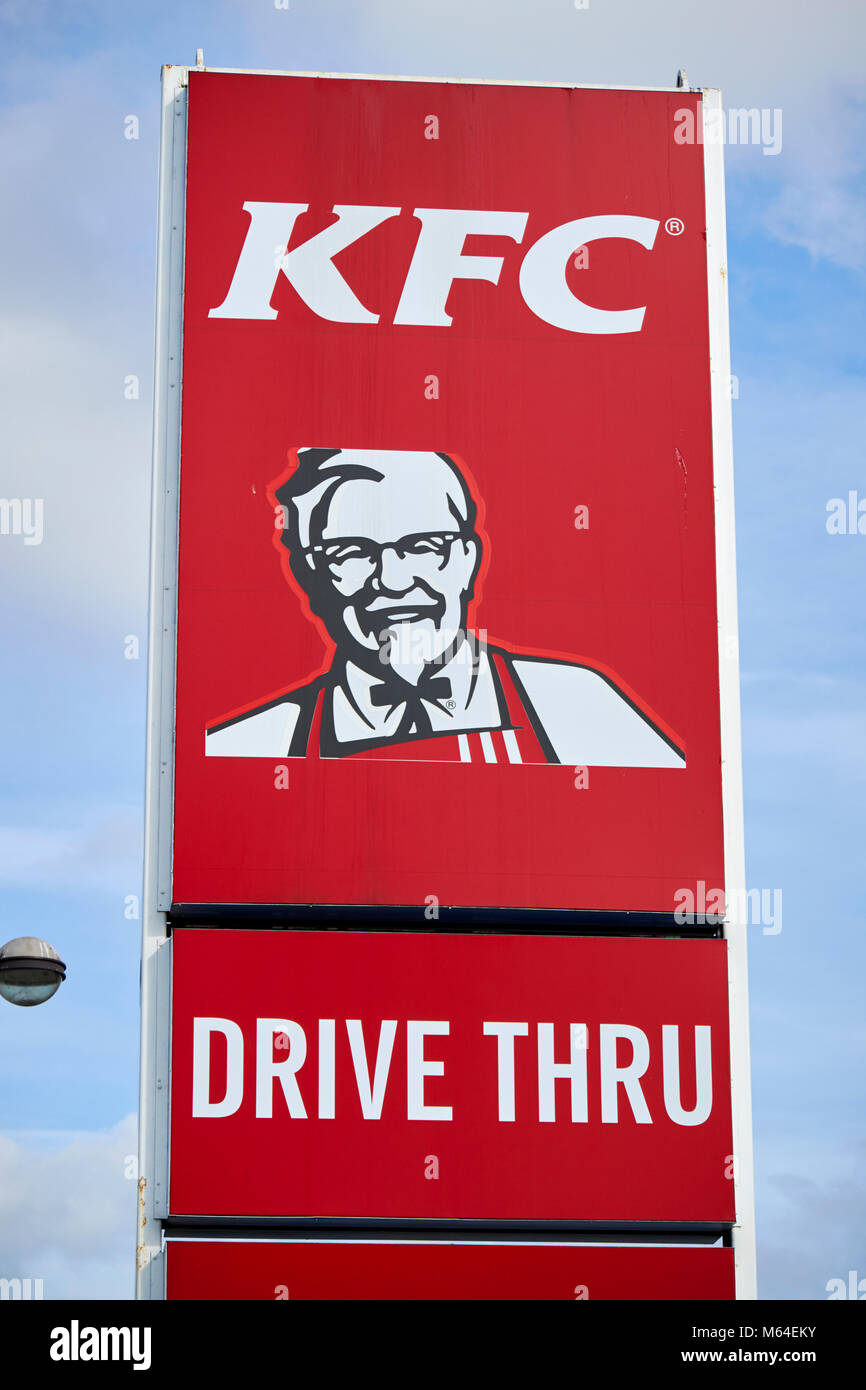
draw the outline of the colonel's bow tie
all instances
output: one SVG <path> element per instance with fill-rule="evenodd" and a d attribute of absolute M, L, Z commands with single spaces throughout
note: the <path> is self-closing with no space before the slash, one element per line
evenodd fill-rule
<path fill-rule="evenodd" d="M 398 684 L 385 682 L 370 688 L 369 695 L 370 702 L 375 706 L 383 706 L 396 707 L 404 703 L 414 703 L 421 700 L 427 700 L 434 703 L 450 699 L 452 695 L 451 679 L 443 676 L 437 676 L 421 681 L 416 688 L 402 681 Z"/>

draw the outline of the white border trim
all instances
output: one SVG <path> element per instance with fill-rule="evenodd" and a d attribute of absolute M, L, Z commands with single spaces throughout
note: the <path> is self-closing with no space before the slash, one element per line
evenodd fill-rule
<path fill-rule="evenodd" d="M 641 1249 L 669 1250 L 720 1249 L 726 1248 L 719 1242 L 645 1241 L 632 1238 L 622 1241 L 593 1241 L 584 1239 L 540 1240 L 493 1239 L 485 1240 L 479 1237 L 438 1237 L 433 1233 L 429 1239 L 423 1239 L 414 1234 L 407 1234 L 405 1238 L 361 1237 L 354 1237 L 337 1233 L 331 1237 L 313 1236 L 308 1238 L 295 1234 L 280 1236 L 261 1236 L 253 1232 L 248 1236 L 234 1236 L 182 1234 L 166 1233 L 165 1245 L 182 1243 L 203 1244 L 307 1245 L 311 1244 L 396 1246 L 419 1245 L 453 1245 L 479 1247 L 494 1246 L 570 1248 L 591 1249 L 603 1248 L 624 1249 L 630 1251 Z"/>
<path fill-rule="evenodd" d="M 726 895 L 738 905 L 746 901 L 739 674 L 732 421 L 723 144 L 718 137 L 722 107 L 720 90 L 708 89 L 703 92 L 704 167 L 706 204 L 712 435 L 715 505 L 715 532 L 721 732 L 721 765 Z M 746 920 L 728 916 L 723 932 L 728 945 L 728 972 L 736 1224 L 733 1229 L 737 1299 L 757 1299 L 753 1169 Z"/>
<path fill-rule="evenodd" d="M 301 70 L 241 69 L 226 67 L 192 67 L 183 70 L 187 72 L 204 72 L 231 75 L 278 77 L 302 77 L 314 79 L 329 79 L 402 82 L 426 84 L 500 86 L 511 87 L 549 88 L 568 90 L 594 90 L 622 92 L 659 92 L 695 94 L 704 89 L 672 86 L 616 86 L 609 84 L 572 83 L 565 81 L 545 81 L 524 79 L 472 78 L 386 74 L 354 73 Z"/>
<path fill-rule="evenodd" d="M 141 1024 L 138 1186 L 136 1249 L 136 1298 L 163 1298 L 162 1221 L 168 1210 L 171 949 L 167 934 L 166 909 L 170 906 L 176 611 L 177 538 L 180 434 L 181 355 L 187 92 L 185 67 L 164 67 L 162 74 L 162 103 L 157 258 L 154 413 L 149 610 L 144 869 L 142 911 Z"/>

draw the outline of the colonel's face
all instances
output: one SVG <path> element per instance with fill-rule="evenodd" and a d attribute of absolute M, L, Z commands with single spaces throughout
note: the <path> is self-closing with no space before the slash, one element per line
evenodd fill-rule
<path fill-rule="evenodd" d="M 465 499 L 453 470 L 435 454 L 353 451 L 352 458 L 383 474 L 381 480 L 362 478 L 344 481 L 335 489 L 307 552 L 319 578 L 316 606 L 339 648 L 350 647 L 369 667 L 371 658 L 399 672 L 406 679 L 416 682 L 426 663 L 440 658 L 462 633 L 480 555 L 480 542 L 465 522 Z"/>

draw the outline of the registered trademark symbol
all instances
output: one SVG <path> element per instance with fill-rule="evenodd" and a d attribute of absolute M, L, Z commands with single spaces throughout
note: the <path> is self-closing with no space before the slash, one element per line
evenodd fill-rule
<path fill-rule="evenodd" d="M 445 701 L 446 708 L 452 709 L 456 708 L 456 703 L 453 699 L 449 699 Z"/>
<path fill-rule="evenodd" d="M 679 217 L 671 217 L 666 220 L 665 225 L 665 229 L 668 234 L 674 236 L 678 236 L 682 234 L 684 230 L 684 223 Z"/>

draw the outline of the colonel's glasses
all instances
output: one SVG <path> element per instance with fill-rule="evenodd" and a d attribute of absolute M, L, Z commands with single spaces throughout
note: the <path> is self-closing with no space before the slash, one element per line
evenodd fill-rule
<path fill-rule="evenodd" d="M 422 560 L 429 559 L 440 561 L 447 559 L 454 541 L 466 538 L 463 532 L 413 533 L 394 541 L 381 543 L 369 538 L 345 537 L 323 542 L 307 548 L 304 552 L 315 564 L 332 570 L 340 570 L 354 561 L 373 570 L 380 568 L 385 551 L 392 549 L 400 560 L 410 557 Z"/>

